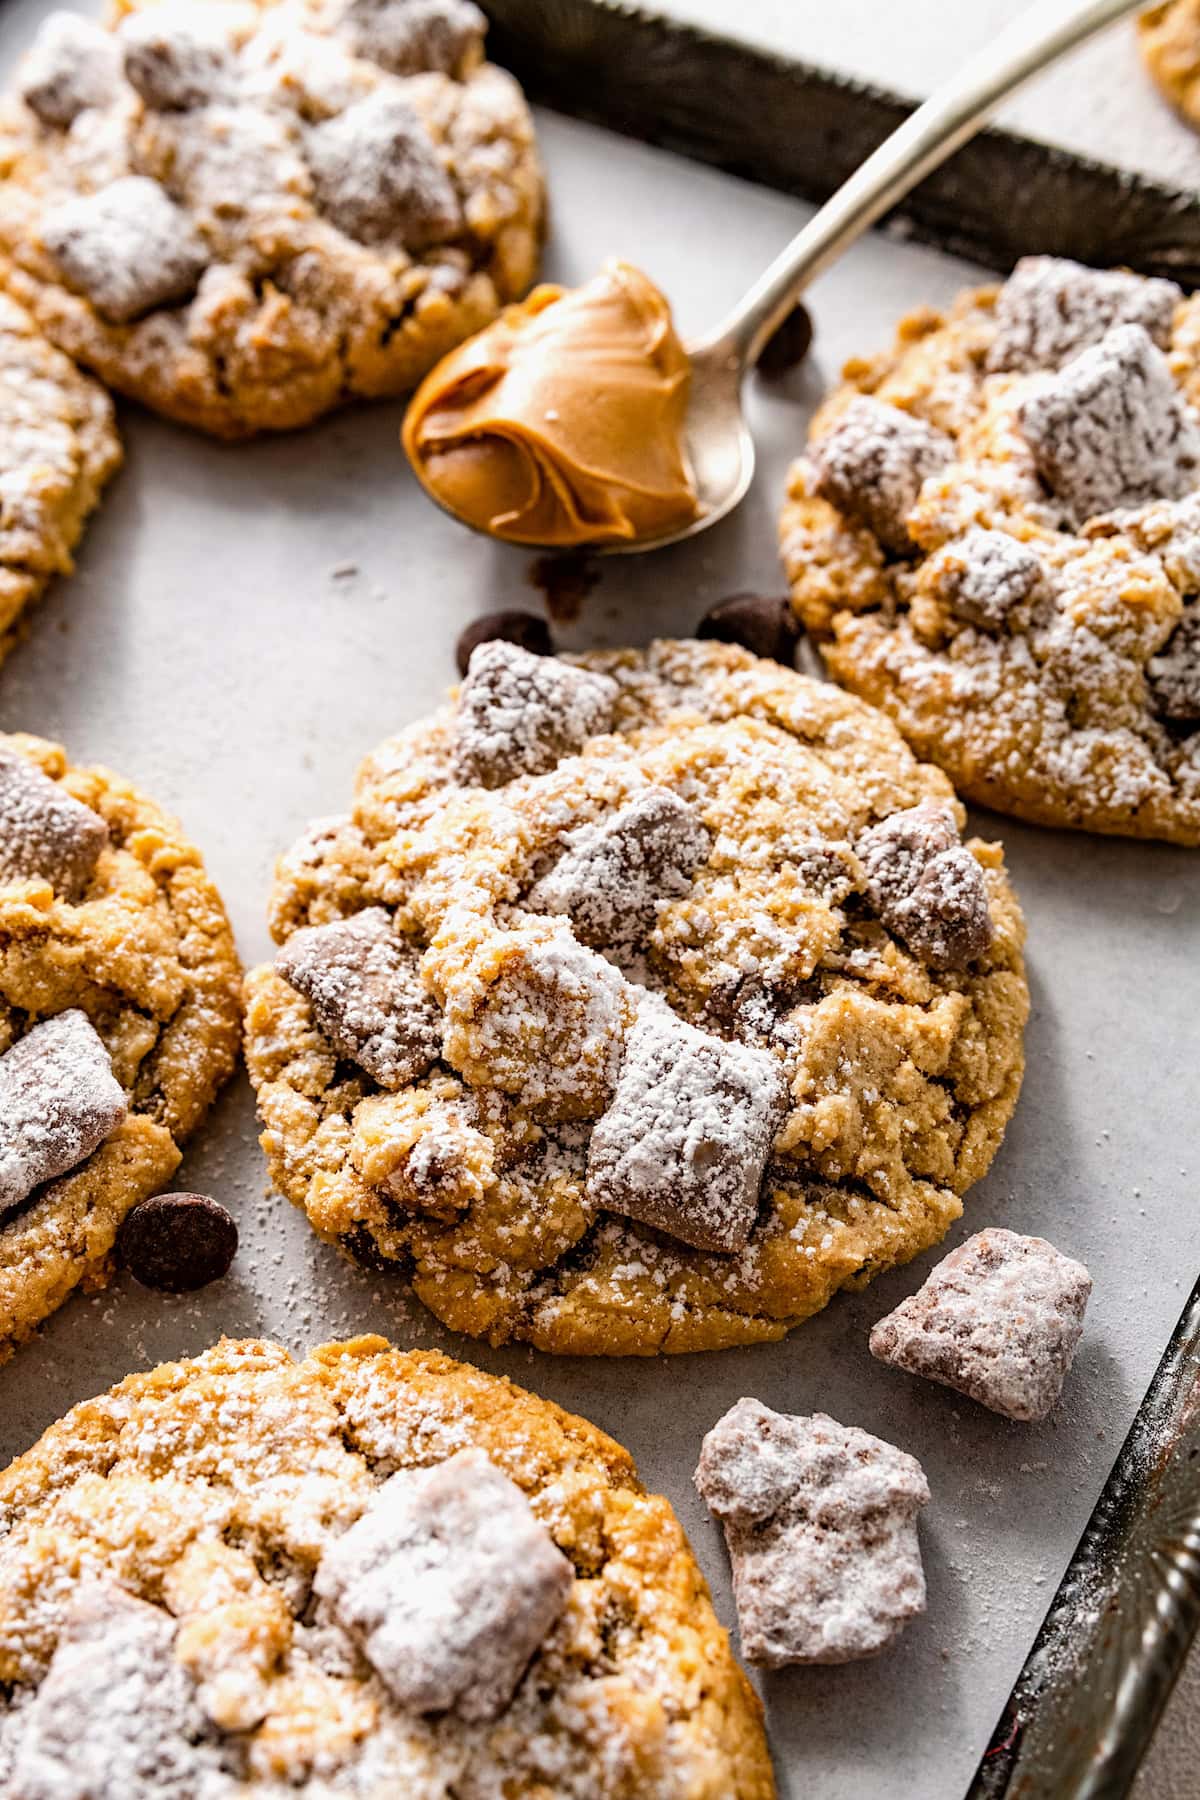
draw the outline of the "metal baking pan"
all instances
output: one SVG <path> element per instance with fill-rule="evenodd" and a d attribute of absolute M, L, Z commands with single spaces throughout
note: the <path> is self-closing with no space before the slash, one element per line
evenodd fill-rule
<path fill-rule="evenodd" d="M 243 1248 L 228 1280 L 184 1300 L 148 1295 L 123 1278 L 95 1299 L 75 1298 L 0 1374 L 0 1457 L 18 1453 L 69 1406 L 138 1368 L 199 1351 L 221 1333 L 270 1335 L 299 1350 L 331 1336 L 376 1329 L 403 1343 L 436 1344 L 586 1414 L 631 1448 L 649 1485 L 669 1494 L 697 1550 L 724 1622 L 735 1619 L 723 1542 L 690 1485 L 701 1433 L 742 1393 L 792 1412 L 822 1408 L 918 1454 L 935 1495 L 922 1523 L 931 1605 L 893 1655 L 842 1669 L 791 1670 L 760 1679 L 781 1790 L 791 1800 L 962 1800 L 963 1793 L 1094 1797 L 1122 1793 L 1195 1621 L 1195 1423 L 1196 1317 L 1175 1328 L 1197 1266 L 1188 1123 L 1200 1115 L 1200 1021 L 1195 996 L 1200 857 L 1173 848 L 1059 834 L 980 814 L 974 828 L 1001 840 L 1029 920 L 1032 995 L 1026 1090 L 992 1172 L 971 1193 L 951 1243 L 988 1223 L 1044 1233 L 1090 1265 L 1097 1282 L 1083 1345 L 1062 1406 L 1046 1425 L 1023 1429 L 870 1361 L 866 1331 L 928 1272 L 929 1257 L 837 1302 L 781 1345 L 634 1364 L 558 1359 L 451 1338 L 395 1283 L 357 1271 L 317 1242 L 298 1213 L 267 1193 L 248 1084 L 235 1078 L 180 1172 L 179 1185 L 216 1193 L 239 1213 Z M 76 760 L 106 761 L 181 815 L 224 893 L 247 964 L 270 954 L 264 906 L 273 860 L 310 818 L 345 807 L 359 757 L 433 704 L 452 675 L 455 634 L 486 607 L 535 604 L 530 557 L 465 534 L 423 501 L 398 454 L 399 405 L 347 411 L 300 435 L 225 447 L 122 407 L 128 462 L 88 532 L 74 577 L 55 585 L 0 675 L 0 724 L 63 738 Z M 899 115 L 900 101 L 640 14 L 576 0 L 497 1 L 493 48 L 544 102 L 538 118 L 554 203 L 546 276 L 577 282 L 613 253 L 641 263 L 671 296 L 685 335 L 713 323 L 828 190 Z M 750 396 L 761 469 L 745 507 L 719 533 L 650 558 L 611 562 L 561 641 L 569 648 L 689 631 L 710 602 L 735 589 L 779 590 L 774 525 L 788 461 L 802 442 L 808 414 L 846 356 L 883 343 L 904 310 L 946 302 L 962 284 L 1034 247 L 1189 274 L 1200 258 L 1194 201 L 992 133 L 911 200 L 903 239 L 871 236 L 813 290 L 818 340 L 803 370 Z M 27 43 L 50 0 L 6 0 L 0 11 L 0 69 Z M 1069 1568 L 1034 1660 L 1022 1675 L 1050 1600 Z M 1076 1743 L 1079 1767 L 1053 1760 Z"/>

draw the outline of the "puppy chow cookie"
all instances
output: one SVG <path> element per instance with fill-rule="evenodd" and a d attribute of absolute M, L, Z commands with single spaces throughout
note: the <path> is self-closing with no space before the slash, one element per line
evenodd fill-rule
<path fill-rule="evenodd" d="M 0 293 L 0 663 L 17 642 L 27 612 L 55 575 L 73 571 L 73 553 L 109 479 L 120 465 L 122 452 L 109 395 L 52 345 L 25 309 Z"/>
<path fill-rule="evenodd" d="M 1087 1270 L 1044 1240 L 994 1228 L 976 1234 L 940 1262 L 917 1293 L 876 1324 L 870 1336 L 870 1352 L 881 1361 L 950 1386 L 1009 1418 L 1025 1421 L 1043 1420 L 1057 1403 L 1079 1341 L 1092 1284 Z"/>
<path fill-rule="evenodd" d="M 878 1438 L 820 1414 L 802 1417 L 779 1414 L 755 1399 L 743 1398 L 706 1434 L 694 1480 L 699 1494 L 723 1524 L 731 1560 L 742 1650 L 750 1661 L 773 1669 L 793 1663 L 838 1664 L 877 1654 L 895 1640 L 908 1622 L 925 1609 L 925 1583 L 917 1532 L 917 1514 L 931 1497 L 924 1473 L 915 1459 Z"/>
<path fill-rule="evenodd" d="M 250 1796 L 553 1794 L 559 1800 L 770 1800 L 775 1792 L 757 1699 L 733 1658 L 696 1564 L 667 1500 L 644 1492 L 628 1453 L 587 1423 L 505 1382 L 433 1353 L 398 1353 L 377 1337 L 324 1346 L 299 1363 L 269 1342 L 223 1342 L 195 1360 L 157 1367 L 74 1409 L 0 1477 L 0 1785 L 10 1800 L 246 1800 Z"/>
<path fill-rule="evenodd" d="M 847 365 L 845 385 L 817 414 L 807 455 L 793 467 L 780 540 L 797 610 L 838 681 L 888 712 L 918 754 L 941 765 L 964 797 L 1039 823 L 1200 844 L 1200 714 L 1193 668 L 1200 613 L 1200 415 L 1200 306 L 1169 282 L 1043 257 L 1025 258 L 1002 287 L 965 292 L 945 316 L 926 311 L 903 321 L 891 350 Z"/>
<path fill-rule="evenodd" d="M 317 823 L 279 863 L 270 916 L 280 955 L 246 981 L 248 1055 L 273 1181 L 326 1239 L 374 1268 L 394 1270 L 453 1329 L 567 1353 L 652 1353 L 776 1339 L 833 1296 L 939 1240 L 994 1154 L 1019 1091 L 1026 1001 L 1021 920 L 997 847 L 960 838 L 962 815 L 943 776 L 915 759 L 883 716 L 841 692 L 720 642 L 684 642 L 560 661 L 494 641 L 475 649 L 463 685 L 440 712 L 381 747 L 363 764 L 352 813 Z"/>
<path fill-rule="evenodd" d="M 466 0 L 115 0 L 109 28 L 58 12 L 45 19 L 0 110 L 0 277 L 52 340 L 114 388 L 186 423 L 227 438 L 302 425 L 347 400 L 403 393 L 453 345 L 483 325 L 532 280 L 541 230 L 542 183 L 528 110 L 513 79 L 483 60 L 486 19 Z"/>
<path fill-rule="evenodd" d="M 239 1042 L 239 967 L 225 912 L 196 852 L 169 817 L 113 774 L 72 767 L 58 746 L 27 736 L 0 736 L 0 1248 L 0 1360 L 8 1356 L 77 1286 L 93 1292 L 110 1279 L 119 1228 L 138 1203 L 168 1184 L 189 1138 L 234 1066 Z"/>

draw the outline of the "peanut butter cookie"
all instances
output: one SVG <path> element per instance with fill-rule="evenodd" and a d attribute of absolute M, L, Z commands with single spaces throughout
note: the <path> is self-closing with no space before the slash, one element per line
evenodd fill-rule
<path fill-rule="evenodd" d="M 554 1795 L 557 1800 L 770 1800 L 775 1792 L 757 1700 L 734 1660 L 682 1531 L 666 1499 L 644 1492 L 629 1454 L 591 1425 L 516 1387 L 433 1353 L 398 1353 L 377 1337 L 324 1346 L 299 1363 L 272 1343 L 224 1341 L 198 1358 L 137 1375 L 68 1414 L 0 1478 L 0 1788 L 14 1800 L 76 1800 L 99 1793 L 139 1800 L 227 1800 L 256 1793 L 408 1797 Z"/>
<path fill-rule="evenodd" d="M 386 744 L 363 764 L 352 814 L 318 822 L 280 864 L 270 912 L 280 957 L 247 978 L 247 1053 L 273 1179 L 324 1237 L 363 1261 L 407 1275 L 421 1299 L 453 1329 L 567 1353 L 684 1351 L 779 1338 L 832 1297 L 940 1240 L 995 1153 L 1019 1092 L 1026 1011 L 1022 920 L 996 845 L 960 841 L 961 812 L 943 775 L 916 760 L 884 716 L 841 692 L 723 643 L 675 642 L 563 661 L 493 640 L 474 649 L 465 682 L 442 711 Z"/>
<path fill-rule="evenodd" d="M 844 385 L 817 413 L 807 455 L 793 467 L 780 542 L 796 608 L 838 681 L 888 712 L 918 754 L 940 764 L 964 796 L 1033 822 L 1200 844 L 1200 333 L 1200 305 L 1169 282 L 1035 256 L 1022 261 L 1004 287 L 965 292 L 946 315 L 925 311 L 902 321 L 893 349 L 847 366 Z"/>
<path fill-rule="evenodd" d="M 47 340 L 28 313 L 7 296 L 0 297 L 0 663 L 18 640 L 28 608 L 39 598 L 54 575 L 72 572 L 72 553 L 108 479 L 120 465 L 122 453 L 109 396 Z"/>
<path fill-rule="evenodd" d="M 1137 18 L 1141 52 L 1148 69 L 1164 95 L 1191 125 L 1200 128 L 1200 5 L 1197 0 L 1167 0 L 1166 4 L 1147 7 Z"/>
<path fill-rule="evenodd" d="M 239 966 L 225 911 L 197 853 L 171 818 L 107 770 L 71 768 L 61 747 L 29 736 L 0 736 L 0 1236 L 0 1361 L 79 1286 L 94 1292 L 110 1279 L 117 1229 L 137 1202 L 167 1185 L 181 1158 L 181 1146 L 200 1122 L 235 1063 L 239 1042 Z"/>
<path fill-rule="evenodd" d="M 74 14 L 54 13 L 43 23 L 0 116 L 0 276 L 53 340 L 114 388 L 190 425 L 226 438 L 303 425 L 348 399 L 401 394 L 445 353 L 523 291 L 534 274 L 541 227 L 542 183 L 528 110 L 513 79 L 483 60 L 484 16 L 469 0 L 115 0 L 110 31 Z"/>

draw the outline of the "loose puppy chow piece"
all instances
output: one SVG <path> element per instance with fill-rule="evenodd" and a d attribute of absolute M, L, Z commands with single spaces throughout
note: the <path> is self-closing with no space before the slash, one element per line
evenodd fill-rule
<path fill-rule="evenodd" d="M 92 193 L 64 201 L 45 215 L 41 238 L 69 286 L 89 299 L 101 314 L 117 323 L 126 323 L 164 303 L 181 300 L 193 293 L 210 257 L 204 242 L 186 213 L 171 200 L 158 182 L 134 174 L 116 180 Z"/>
<path fill-rule="evenodd" d="M 1140 325 L 1112 328 L 1100 342 L 1083 351 L 1035 391 L 1019 408 L 1019 427 L 1031 448 L 1039 473 L 1077 527 L 1099 514 L 1160 499 L 1177 499 L 1200 484 L 1200 422 L 1174 382 L 1168 361 Z"/>
<path fill-rule="evenodd" d="M 327 1603 L 335 1620 L 361 1644 L 363 1652 L 393 1697 L 420 1712 L 455 1711 L 466 1720 L 494 1719 L 512 1699 L 526 1668 L 559 1617 L 574 1579 L 573 1567 L 535 1517 L 522 1491 L 479 1449 L 465 1449 L 433 1468 L 396 1473 L 385 1482 L 361 1518 L 326 1552 L 315 1576 L 314 1591 Z"/>
<path fill-rule="evenodd" d="M 705 1436 L 695 1477 L 696 1489 L 723 1525 L 730 1554 L 742 1652 L 751 1662 L 774 1669 L 792 1663 L 837 1664 L 873 1655 L 890 1645 L 908 1621 L 925 1609 L 925 1583 L 917 1532 L 917 1514 L 931 1497 L 923 1471 L 914 1458 L 882 1440 L 818 1413 L 807 1417 L 779 1414 L 753 1398 L 742 1398 Z"/>
<path fill-rule="evenodd" d="M 439 1011 L 421 986 L 415 957 L 394 930 L 387 910 L 375 907 L 328 925 L 302 928 L 291 937 L 276 958 L 276 968 L 309 1002 L 318 1027 L 338 1052 L 357 1063 L 384 1087 L 396 1089 L 421 1076 L 440 1055 L 441 1035 Z"/>
<path fill-rule="evenodd" d="M 611 1106 L 594 1127 L 588 1156 L 587 1194 L 598 1207 L 644 1222 L 694 1247 L 731 1253 L 746 1246 L 757 1216 L 762 1179 L 778 1123 L 786 1106 L 786 1082 L 780 1065 L 770 1052 L 710 1036 L 657 1005 L 645 1002 L 626 1040 L 624 1058 Z"/>
<path fill-rule="evenodd" d="M 0 1216 L 23 1203 L 35 1189 L 81 1164 L 123 1122 L 128 1110 L 125 1093 L 113 1075 L 109 1053 L 84 1011 L 71 1009 L 36 1024 L 0 1058 Z"/>
<path fill-rule="evenodd" d="M 494 790 L 521 775 L 543 773 L 610 727 L 619 688 L 605 675 L 580 669 L 552 657 L 538 656 L 508 642 L 493 640 L 480 645 L 471 656 L 467 677 L 459 690 L 455 758 L 460 779 Z"/>
<path fill-rule="evenodd" d="M 896 407 L 860 395 L 850 401 L 831 431 L 814 445 L 811 453 L 816 475 L 815 492 L 868 525 L 890 551 L 902 555 L 913 550 L 906 522 L 925 480 L 945 468 L 954 458 L 954 443 L 945 434 Z"/>
<path fill-rule="evenodd" d="M 102 816 L 72 797 L 66 789 L 46 775 L 26 757 L 5 746 L 0 746 L 0 883 L 46 879 L 58 895 L 73 902 L 84 892 L 110 836 Z"/>
<path fill-rule="evenodd" d="M 1141 325 L 1160 349 L 1168 347 L 1175 308 L 1183 298 L 1182 290 L 1172 281 L 1143 277 L 1120 270 L 1096 270 L 1070 260 L 1043 256 L 1023 257 L 1000 292 L 995 311 L 997 331 L 988 356 L 988 369 L 998 372 L 1023 372 L 1056 368 L 1101 339 L 1115 324 Z"/>
<path fill-rule="evenodd" d="M 191 1679 L 174 1655 L 176 1622 L 168 1611 L 132 1596 L 114 1581 L 97 1579 L 80 1587 L 66 1615 L 50 1666 L 32 1701 L 17 1718 L 15 1754 L 5 1794 L 12 1800 L 167 1800 L 219 1800 L 234 1790 L 220 1775 L 220 1758 Z"/>
<path fill-rule="evenodd" d="M 915 807 L 901 810 L 868 829 L 854 846 L 867 876 L 867 899 L 885 925 L 937 968 L 961 968 L 986 950 L 994 935 L 983 871 L 971 852 L 961 842 L 950 806 L 934 802 L 921 802 Z"/>
<path fill-rule="evenodd" d="M 708 858 L 712 840 L 692 807 L 665 788 L 649 787 L 600 822 L 579 827 L 566 835 L 566 851 L 554 868 L 531 889 L 527 902 L 533 909 L 568 916 L 583 942 L 612 950 L 633 946 L 645 939 L 655 922 L 658 904 L 687 893 L 696 868 Z"/>
<path fill-rule="evenodd" d="M 1092 1282 L 1087 1269 L 1040 1238 L 990 1228 L 975 1235 L 941 1261 L 917 1293 L 874 1326 L 869 1349 L 878 1360 L 951 1387 L 1006 1417 L 1023 1422 L 1043 1420 L 1057 1403 L 1079 1341 Z"/>

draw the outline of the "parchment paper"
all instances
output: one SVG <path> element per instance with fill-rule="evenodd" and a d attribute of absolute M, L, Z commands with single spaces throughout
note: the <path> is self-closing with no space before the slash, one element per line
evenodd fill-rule
<path fill-rule="evenodd" d="M 1097 1281 L 1083 1346 L 1062 1407 L 1043 1428 L 1011 1426 L 949 1393 L 875 1366 L 865 1348 L 869 1325 L 921 1282 L 932 1256 L 831 1307 L 781 1345 L 700 1357 L 618 1362 L 561 1360 L 449 1338 L 403 1290 L 353 1270 L 313 1237 L 300 1213 L 267 1194 L 248 1083 L 236 1076 L 181 1171 L 177 1185 L 214 1192 L 239 1214 L 243 1247 L 229 1279 L 188 1300 L 152 1296 L 123 1277 L 102 1297 L 71 1301 L 0 1375 L 0 1454 L 16 1454 L 67 1407 L 135 1369 L 204 1349 L 219 1333 L 272 1335 L 295 1349 L 358 1330 L 450 1349 L 587 1415 L 631 1447 L 648 1484 L 672 1497 L 703 1563 L 724 1621 L 734 1624 L 723 1541 L 690 1486 L 701 1434 L 742 1393 L 795 1412 L 819 1408 L 892 1439 L 922 1459 L 935 1497 L 922 1525 L 930 1610 L 882 1660 L 837 1670 L 793 1670 L 762 1682 L 782 1793 L 807 1800 L 959 1800 L 1197 1271 L 1193 1159 L 1200 1068 L 1196 964 L 1200 854 L 1035 830 L 982 814 L 975 828 L 1002 838 L 1029 919 L 1033 1012 L 1025 1093 L 992 1175 L 972 1192 L 952 1242 L 988 1223 L 1041 1232 L 1088 1262 Z M 0 724 L 63 738 L 76 759 L 108 762 L 181 815 L 222 887 L 247 964 L 269 953 L 263 906 L 273 860 L 312 816 L 346 806 L 355 762 L 378 740 L 429 708 L 453 676 L 453 639 L 469 617 L 494 605 L 533 604 L 528 555 L 470 537 L 422 501 L 398 450 L 399 406 L 347 412 L 300 436 L 229 448 L 126 410 L 127 465 L 88 534 L 76 576 L 56 586 L 0 677 Z M 773 530 L 785 467 L 814 401 L 846 355 L 881 343 L 906 307 L 946 299 L 974 272 L 926 251 L 876 238 L 860 245 L 813 293 L 819 340 L 806 370 L 753 403 L 761 469 L 752 496 L 731 525 L 687 549 L 608 564 L 567 646 L 687 631 L 710 602 L 735 589 L 781 590 Z M 549 274 L 576 281 L 614 252 L 641 263 L 674 299 L 684 332 L 710 324 L 804 217 L 799 205 L 551 115 L 540 120 L 555 204 Z M 21 3 L 0 13 L 0 62 L 27 39 L 37 7 Z"/>

